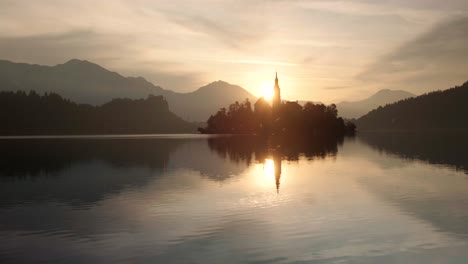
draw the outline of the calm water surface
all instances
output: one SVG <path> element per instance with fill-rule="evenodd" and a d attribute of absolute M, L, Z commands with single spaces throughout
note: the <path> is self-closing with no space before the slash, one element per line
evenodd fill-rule
<path fill-rule="evenodd" d="M 250 137 L 154 136 L 137 137 L 32 138 L 0 139 L 0 263 L 468 263 L 468 140 L 462 135 L 416 135 L 365 134 L 342 140 L 311 139 L 306 142 L 265 141 Z"/>

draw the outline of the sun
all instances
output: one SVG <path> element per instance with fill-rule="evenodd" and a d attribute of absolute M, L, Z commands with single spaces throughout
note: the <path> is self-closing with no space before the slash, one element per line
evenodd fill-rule
<path fill-rule="evenodd" d="M 260 87 L 260 96 L 262 96 L 265 100 L 270 101 L 273 99 L 274 93 L 273 85 L 272 84 L 267 82 L 263 82 Z"/>

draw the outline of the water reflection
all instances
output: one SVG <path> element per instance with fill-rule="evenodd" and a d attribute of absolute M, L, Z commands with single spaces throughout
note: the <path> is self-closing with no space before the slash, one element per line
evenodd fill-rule
<path fill-rule="evenodd" d="M 466 263 L 468 248 L 468 181 L 465 174 L 454 169 L 463 169 L 464 160 L 451 154 L 440 145 L 439 157 L 415 142 L 387 144 L 389 137 L 381 139 L 360 137 L 335 140 L 315 138 L 302 139 L 231 137 L 160 139 L 82 139 L 0 140 L 0 240 L 8 242 L 0 244 L 0 263 L 255 263 Z M 406 143 L 420 146 L 419 153 L 404 149 Z M 460 154 L 467 153 L 459 149 L 449 148 Z"/>
<path fill-rule="evenodd" d="M 343 140 L 317 138 L 305 140 L 290 140 L 283 138 L 264 139 L 250 136 L 243 137 L 209 137 L 207 149 L 206 138 L 182 139 L 141 138 L 137 139 L 95 139 L 91 138 L 65 139 L 34 139 L 0 140 L 0 206 L 13 206 L 17 204 L 47 200 L 54 200 L 74 205 L 78 208 L 89 208 L 110 194 L 118 193 L 127 189 L 146 185 L 150 180 L 165 174 L 166 170 L 175 170 L 183 168 L 199 171 L 200 175 L 214 181 L 224 181 L 243 172 L 254 162 L 263 164 L 267 158 L 274 162 L 274 178 L 279 192 L 282 160 L 297 161 L 302 155 L 310 159 L 337 155 L 337 146 Z M 218 158 L 210 153 L 210 150 L 218 154 Z"/>
<path fill-rule="evenodd" d="M 273 155 L 274 174 L 275 181 L 277 193 L 279 193 L 280 185 L 282 162 L 280 154 L 278 152 L 274 152 Z"/>
<path fill-rule="evenodd" d="M 302 157 L 309 160 L 330 158 L 336 156 L 338 151 L 338 146 L 343 145 L 344 137 L 337 138 L 333 137 L 310 137 L 306 138 L 302 137 L 295 138 L 285 137 L 269 137 L 269 138 L 250 136 L 237 136 L 235 137 L 227 137 L 209 138 L 208 145 L 224 159 L 229 159 L 238 164 L 243 163 L 249 165 L 253 162 L 262 163 L 265 171 L 266 175 L 271 177 L 275 182 L 277 193 L 279 193 L 281 182 L 282 165 L 283 161 L 297 161 Z"/>
<path fill-rule="evenodd" d="M 103 139 L 22 139 L 20 140 L 0 140 L 0 206 L 11 206 L 18 203 L 39 202 L 45 200 L 54 200 L 85 207 L 93 205 L 108 195 L 136 186 L 144 186 L 151 178 L 162 174 L 168 164 L 170 153 L 185 141 L 183 140 L 121 139 L 117 140 Z M 131 176 L 118 168 L 125 168 L 133 172 Z"/>
<path fill-rule="evenodd" d="M 281 172 L 282 162 L 280 156 L 276 154 L 277 155 L 273 154 L 273 159 L 265 159 L 263 163 L 263 171 L 264 169 L 266 179 L 274 179 L 277 193 L 279 194 L 281 176 Z"/>
<path fill-rule="evenodd" d="M 360 133 L 359 139 L 380 152 L 396 155 L 404 159 L 419 160 L 433 164 L 439 164 L 452 166 L 468 173 L 468 138 L 465 132 L 438 133 L 434 132 L 420 133 Z"/>
<path fill-rule="evenodd" d="M 365 133 L 359 135 L 359 142 L 363 142 L 373 149 L 378 151 L 380 155 L 365 153 L 365 157 L 380 165 L 387 173 L 386 177 L 369 177 L 361 181 L 370 191 L 379 197 L 391 203 L 395 204 L 408 213 L 431 223 L 439 229 L 457 235 L 464 236 L 468 235 L 468 194 L 467 178 L 455 172 L 461 171 L 468 175 L 468 138 L 462 133 Z"/>
<path fill-rule="evenodd" d="M 261 161 L 272 154 L 275 150 L 282 160 L 297 161 L 300 157 L 304 157 L 308 159 L 323 158 L 331 156 L 335 156 L 338 150 L 338 146 L 343 144 L 344 138 L 312 137 L 305 138 L 303 137 L 292 138 L 284 137 L 269 137 L 269 138 L 249 136 L 237 136 L 233 137 L 220 137 L 208 139 L 208 143 L 211 149 L 215 151 L 224 158 L 228 158 L 238 163 L 243 162 L 250 164 L 253 160 L 257 161 Z"/>

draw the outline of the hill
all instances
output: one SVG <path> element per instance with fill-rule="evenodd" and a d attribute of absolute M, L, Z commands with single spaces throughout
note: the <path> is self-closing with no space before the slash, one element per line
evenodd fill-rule
<path fill-rule="evenodd" d="M 359 130 L 451 130 L 468 129 L 468 103 L 468 81 L 462 85 L 446 90 L 433 92 L 416 97 L 403 100 L 374 110 L 363 116 L 355 122 Z"/>
<path fill-rule="evenodd" d="M 141 134 L 164 133 L 195 133 L 195 126 L 183 120 L 170 112 L 167 101 L 161 96 L 149 96 L 145 99 L 115 99 L 100 106 L 94 106 L 83 104 L 77 104 L 54 93 L 42 95 L 32 92 L 27 93 L 20 91 L 15 92 L 0 92 L 0 135 L 58 135 L 81 134 Z"/>
<path fill-rule="evenodd" d="M 340 115 L 345 118 L 358 118 L 362 116 L 372 110 L 380 106 L 384 106 L 388 104 L 396 102 L 408 98 L 416 96 L 411 93 L 401 90 L 391 90 L 385 89 L 379 91 L 373 95 L 365 99 L 358 101 L 351 102 L 345 101 L 337 104 L 337 108 Z"/>
<path fill-rule="evenodd" d="M 166 98 L 169 103 L 170 107 L 176 114 L 184 119 L 189 121 L 206 122 L 211 115 L 221 108 L 235 101 L 243 102 L 247 97 L 252 102 L 256 102 L 256 97 L 251 94 L 240 86 L 230 84 L 223 81 L 216 81 L 200 88 L 193 92 L 187 93 L 177 93 L 170 91 L 161 94 Z"/>
<path fill-rule="evenodd" d="M 254 96 L 241 87 L 221 81 L 214 82 L 189 93 L 179 93 L 164 89 L 149 82 L 141 77 L 125 77 L 115 72 L 110 71 L 96 64 L 83 60 L 73 59 L 65 63 L 52 66 L 46 66 L 12 62 L 0 59 L 0 91 L 15 91 L 20 90 L 29 91 L 33 90 L 39 93 L 51 92 L 57 93 L 78 103 L 97 105 L 107 102 L 114 98 L 122 98 L 139 99 L 144 98 L 150 94 L 164 96 L 169 104 L 170 110 L 179 116 L 189 121 L 206 121 L 210 115 L 222 107 L 234 101 L 242 101 L 248 98 L 252 101 L 257 100 Z"/>

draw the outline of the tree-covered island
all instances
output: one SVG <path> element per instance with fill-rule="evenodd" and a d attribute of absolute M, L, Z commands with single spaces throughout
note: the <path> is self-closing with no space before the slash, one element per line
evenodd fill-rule
<path fill-rule="evenodd" d="M 309 102 L 303 106 L 297 102 L 287 101 L 281 101 L 280 89 L 277 76 L 275 77 L 274 95 L 271 104 L 263 97 L 257 100 L 253 107 L 249 100 L 240 103 L 236 102 L 232 104 L 227 108 L 222 108 L 207 120 L 207 126 L 204 128 L 198 128 L 199 132 L 206 134 L 245 134 L 268 135 L 278 135 L 282 134 L 291 135 L 310 135 L 333 136 L 342 136 L 346 134 L 353 134 L 355 130 L 355 125 L 338 116 L 336 105 L 332 104 L 328 106 Z"/>

